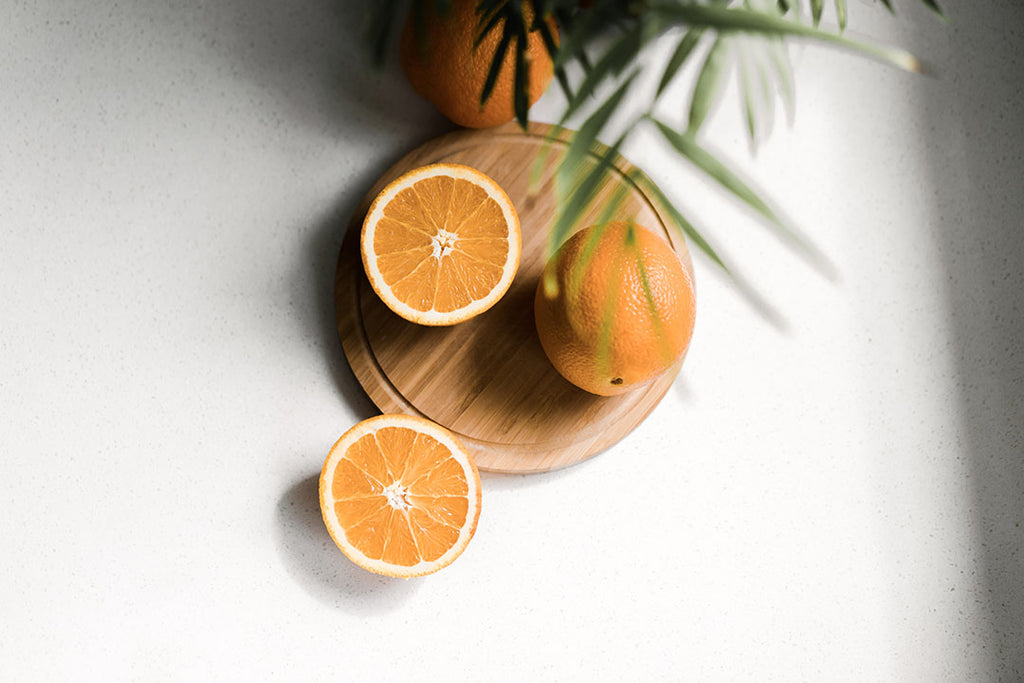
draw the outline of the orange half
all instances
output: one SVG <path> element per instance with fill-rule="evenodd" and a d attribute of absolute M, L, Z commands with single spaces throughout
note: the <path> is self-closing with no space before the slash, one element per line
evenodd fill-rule
<path fill-rule="evenodd" d="M 480 512 L 481 492 L 479 473 L 468 452 L 447 429 L 422 418 L 394 413 L 367 419 L 347 431 L 332 448 L 321 471 L 319 491 L 322 515 L 328 531 L 341 550 L 360 567 L 379 574 L 405 578 L 433 573 L 450 564 L 463 552 L 475 532 Z"/>
<path fill-rule="evenodd" d="M 450 325 L 465 321 L 491 308 L 510 287 L 519 265 L 521 250 L 521 234 L 518 216 L 508 195 L 493 179 L 478 170 L 458 164 L 437 163 L 409 171 L 385 187 L 370 206 L 361 232 L 361 255 L 368 279 L 375 292 L 390 309 L 405 319 L 424 325 Z"/>

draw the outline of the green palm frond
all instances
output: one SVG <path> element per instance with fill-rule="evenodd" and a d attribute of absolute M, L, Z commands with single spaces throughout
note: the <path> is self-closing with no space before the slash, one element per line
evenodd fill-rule
<path fill-rule="evenodd" d="M 713 43 L 704 60 L 691 95 L 688 119 L 688 129 L 691 135 L 696 135 L 704 123 L 709 113 L 720 97 L 725 84 L 725 77 L 732 55 L 728 41 L 724 36 L 719 35 Z"/>
<path fill-rule="evenodd" d="M 658 87 L 656 96 L 660 97 L 666 88 L 674 79 L 680 68 L 684 64 L 698 44 L 704 33 L 704 29 L 694 28 L 686 31 L 676 47 L 664 70 L 661 80 Z"/>
<path fill-rule="evenodd" d="M 496 80 L 508 54 L 513 54 L 513 102 L 516 119 L 524 129 L 528 122 L 526 35 L 537 30 L 554 64 L 556 77 L 567 102 L 565 112 L 549 136 L 550 143 L 561 137 L 570 118 L 590 111 L 570 138 L 556 170 L 557 213 L 549 240 L 553 250 L 568 236 L 595 197 L 605 174 L 610 172 L 619 149 L 639 128 L 651 127 L 673 151 L 758 215 L 779 237 L 807 254 L 813 250 L 770 206 L 755 189 L 698 140 L 731 74 L 736 73 L 746 127 L 752 150 L 771 132 L 777 97 L 791 123 L 795 111 L 794 79 L 787 48 L 791 41 L 807 41 L 845 50 L 909 71 L 924 72 L 923 63 L 903 49 L 849 38 L 844 33 L 848 21 L 847 0 L 538 0 L 477 0 L 479 41 L 497 31 L 500 35 L 480 97 L 481 104 L 493 95 Z M 393 19 L 411 2 L 412 23 L 422 32 L 425 11 L 448 12 L 452 0 L 381 0 L 368 28 L 375 57 L 385 56 Z M 694 246 L 741 284 L 741 280 L 685 215 L 642 173 L 630 180 L 650 191 Z M 673 50 L 664 65 L 640 56 L 656 40 L 673 41 Z M 646 73 L 653 73 L 657 87 L 649 102 L 636 108 L 636 85 Z M 680 112 L 679 93 L 689 101 L 681 131 L 667 123 L 660 110 Z M 641 111 L 629 126 L 611 126 L 624 102 Z M 697 65 L 687 91 L 675 87 L 686 64 Z M 549 143 L 530 172 L 533 188 L 552 148 Z M 917 0 L 944 19 L 937 0 Z M 616 140 L 595 157 L 593 150 L 600 139 Z M 889 11 L 895 13 L 894 0 L 880 0 Z M 556 35 L 547 24 L 552 17 L 559 28 Z M 578 67 L 577 78 L 570 78 L 570 66 Z M 674 99 L 662 107 L 661 99 Z"/>

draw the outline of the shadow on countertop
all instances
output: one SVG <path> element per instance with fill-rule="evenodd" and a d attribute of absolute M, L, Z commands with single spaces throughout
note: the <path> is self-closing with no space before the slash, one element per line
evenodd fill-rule
<path fill-rule="evenodd" d="M 1020 51 L 1020 27 L 1024 25 L 1024 3 L 960 3 L 954 9 L 949 26 L 932 21 L 916 21 L 911 49 L 940 63 L 938 79 L 928 79 L 922 86 L 928 108 L 921 112 L 924 143 L 931 156 L 930 171 L 936 206 L 935 238 L 947 271 L 947 295 L 956 366 L 963 445 L 973 498 L 973 528 L 985 619 L 990 641 L 985 648 L 991 681 L 1024 680 L 1024 185 L 1024 64 Z"/>
<path fill-rule="evenodd" d="M 277 503 L 277 514 L 280 554 L 290 574 L 308 593 L 322 603 L 364 616 L 391 611 L 401 606 L 419 587 L 419 582 L 376 575 L 357 566 L 342 554 L 326 530 L 319 506 L 319 475 L 313 475 L 296 483 L 285 492 Z"/>
<path fill-rule="evenodd" d="M 327 368 L 336 383 L 339 397 L 359 420 L 379 412 L 363 391 L 345 359 L 337 331 L 334 301 L 335 272 L 342 241 L 359 203 L 381 173 L 410 150 L 454 127 L 414 93 L 400 70 L 395 54 L 384 65 L 373 65 L 366 40 L 367 4 L 353 0 L 301 0 L 285 3 L 262 0 L 230 0 L 218 3 L 213 30 L 224 45 L 224 56 L 241 77 L 250 81 L 270 99 L 272 107 L 286 112 L 290 125 L 310 127 L 323 135 L 324 143 L 343 155 L 348 149 L 370 160 L 364 167 L 338 176 L 337 194 L 331 207 L 316 223 L 302 232 L 307 244 L 291 275 L 294 299 L 304 304 L 296 309 L 307 338 L 319 340 Z"/>

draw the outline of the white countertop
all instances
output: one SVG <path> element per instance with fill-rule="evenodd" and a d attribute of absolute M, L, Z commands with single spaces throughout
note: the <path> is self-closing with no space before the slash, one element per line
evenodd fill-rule
<path fill-rule="evenodd" d="M 697 333 L 681 378 L 648 420 L 620 444 L 579 466 L 542 476 L 484 476 L 483 512 L 475 538 L 456 564 L 424 580 L 390 580 L 362 572 L 333 546 L 319 518 L 315 480 L 331 443 L 373 409 L 348 370 L 333 323 L 334 262 L 350 212 L 377 175 L 410 148 L 451 128 L 407 86 L 394 63 L 380 73 L 365 68 L 355 2 L 65 2 L 0 3 L 0 322 L 0 677 L 4 680 L 504 680 L 939 681 L 1024 680 L 1024 58 L 1020 50 L 1024 7 L 1016 1 L 943 1 L 954 22 L 945 26 L 909 0 L 896 20 L 868 0 L 849 2 L 851 30 L 909 48 L 932 64 L 938 78 L 917 77 L 846 54 L 797 46 L 797 108 L 794 126 L 781 125 L 753 159 L 748 154 L 734 94 L 728 93 L 707 137 L 805 231 L 835 267 L 826 278 L 659 145 L 638 137 L 624 152 L 681 202 L 787 321 L 782 331 L 757 314 L 706 259 L 698 259 Z M 532 112 L 541 121 L 557 117 L 562 99 L 554 88 Z"/>

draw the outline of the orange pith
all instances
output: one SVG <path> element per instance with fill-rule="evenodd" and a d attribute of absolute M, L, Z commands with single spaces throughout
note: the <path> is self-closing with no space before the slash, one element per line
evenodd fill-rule
<path fill-rule="evenodd" d="M 430 325 L 449 325 L 464 321 L 490 308 L 508 289 L 518 267 L 521 247 L 521 234 L 517 215 L 507 195 L 491 178 L 472 168 L 455 164 L 434 164 L 410 171 L 387 186 L 371 205 L 364 223 L 361 238 L 362 259 L 371 285 L 387 306 L 409 321 Z"/>
<path fill-rule="evenodd" d="M 547 264 L 535 295 L 535 319 L 542 348 L 560 374 L 575 385 L 591 393 L 610 397 L 652 382 L 676 365 L 686 352 L 694 329 L 695 301 L 692 274 L 665 239 L 638 224 L 612 223 L 601 226 L 591 226 L 572 235 Z"/>
<path fill-rule="evenodd" d="M 361 567 L 384 575 L 407 577 L 432 573 L 451 563 L 464 549 L 475 531 L 480 509 L 480 477 L 469 455 L 449 431 L 425 419 L 403 415 L 385 415 L 360 422 L 338 440 L 324 464 L 320 481 L 320 503 L 324 521 L 332 537 L 345 554 Z"/>

